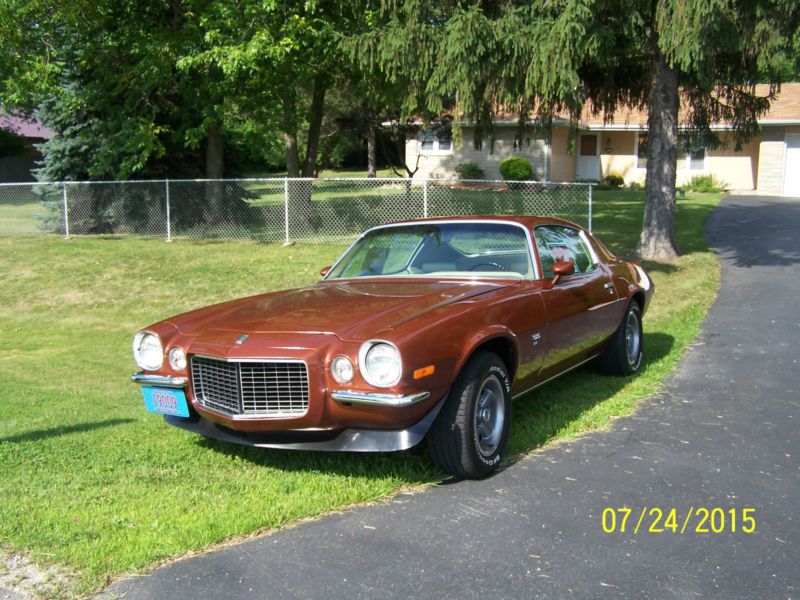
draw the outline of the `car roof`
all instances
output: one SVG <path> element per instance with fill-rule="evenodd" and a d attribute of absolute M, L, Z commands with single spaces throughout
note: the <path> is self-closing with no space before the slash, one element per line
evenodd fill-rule
<path fill-rule="evenodd" d="M 421 223 L 462 221 L 467 222 L 483 221 L 510 222 L 521 224 L 527 228 L 532 228 L 539 225 L 550 224 L 558 224 L 585 229 L 576 223 L 553 217 L 530 215 L 474 215 L 462 216 L 451 216 L 424 218 L 398 221 L 387 224 L 388 225 L 399 225 Z"/>

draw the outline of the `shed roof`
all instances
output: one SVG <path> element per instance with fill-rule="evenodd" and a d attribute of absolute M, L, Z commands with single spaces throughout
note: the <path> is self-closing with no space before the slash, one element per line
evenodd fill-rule
<path fill-rule="evenodd" d="M 13 111 L 8 112 L 0 108 L 0 128 L 26 138 L 47 139 L 54 137 L 55 133 L 35 119 L 21 115 Z"/>

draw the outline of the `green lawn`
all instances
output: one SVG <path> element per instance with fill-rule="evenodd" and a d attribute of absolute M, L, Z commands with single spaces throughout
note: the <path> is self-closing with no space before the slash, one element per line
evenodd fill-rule
<path fill-rule="evenodd" d="M 73 593 L 87 593 L 120 574 L 143 570 L 160 560 L 198 550 L 225 539 L 277 527 L 356 503 L 379 499 L 403 488 L 436 482 L 440 477 L 424 454 L 356 455 L 257 450 L 213 442 L 164 425 L 160 418 L 144 411 L 138 388 L 127 379 L 135 367 L 129 352 L 132 332 L 176 312 L 248 294 L 311 283 L 342 249 L 341 245 L 299 245 L 291 247 L 243 242 L 160 241 L 135 239 L 39 237 L 0 237 L 0 449 L 0 538 L 4 552 L 29 551 L 37 562 L 63 564 L 75 573 Z M 703 241 L 702 224 L 719 199 L 714 195 L 690 195 L 678 205 L 679 243 L 686 254 L 673 264 L 647 264 L 656 283 L 655 300 L 645 319 L 647 361 L 643 372 L 634 379 L 604 378 L 585 368 L 534 392 L 516 402 L 511 447 L 513 456 L 531 452 L 549 441 L 606 425 L 612 417 L 630 412 L 638 400 L 654 392 L 696 334 L 717 287 L 719 267 Z M 641 222 L 642 194 L 627 192 L 598 192 L 595 196 L 595 232 L 617 252 L 626 253 L 634 246 Z"/>
<path fill-rule="evenodd" d="M 40 226 L 43 216 L 47 211 L 39 202 L 34 203 L 29 203 L 8 205 L 8 204 L 0 206 L 0 235 L 32 235 L 41 232 Z"/>

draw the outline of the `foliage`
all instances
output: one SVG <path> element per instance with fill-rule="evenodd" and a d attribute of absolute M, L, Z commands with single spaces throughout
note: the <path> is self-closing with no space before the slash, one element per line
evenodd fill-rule
<path fill-rule="evenodd" d="M 618 188 L 624 186 L 624 179 L 622 175 L 616 172 L 612 172 L 604 178 L 604 183 L 613 188 Z"/>
<path fill-rule="evenodd" d="M 725 191 L 728 187 L 726 183 L 719 180 L 712 174 L 707 175 L 697 175 L 692 178 L 686 186 L 686 189 L 693 192 L 706 193 L 717 193 Z"/>
<path fill-rule="evenodd" d="M 46 90 L 31 90 L 32 101 L 40 106 L 39 117 L 57 133 L 56 137 L 45 144 L 42 177 L 46 179 L 107 179 L 157 176 L 166 172 L 173 176 L 196 176 L 202 173 L 203 160 L 187 144 L 187 136 L 200 120 L 209 95 L 203 89 L 203 82 L 195 82 L 179 76 L 175 68 L 176 57 L 192 45 L 193 37 L 185 27 L 188 16 L 184 9 L 150 2 L 99 0 L 90 4 L 34 0 L 30 3 L 48 17 L 35 29 L 47 37 L 50 43 L 39 51 L 51 52 L 51 68 L 57 71 Z"/>
<path fill-rule="evenodd" d="M 486 176 L 484 170 L 474 160 L 469 162 L 461 163 L 455 167 L 455 171 L 461 179 L 482 179 Z"/>
<path fill-rule="evenodd" d="M 504 180 L 511 181 L 526 181 L 531 179 L 533 175 L 533 169 L 531 163 L 526 159 L 522 157 L 510 157 L 500 162 L 498 166 L 500 173 Z"/>
<path fill-rule="evenodd" d="M 643 185 L 638 181 L 633 181 L 628 186 L 629 190 L 634 191 L 639 191 L 643 189 Z"/>
<path fill-rule="evenodd" d="M 106 0 L 70 2 L 63 0 L 11 0 L 0 16 L 0 40 L 5 50 L 0 62 L 0 101 L 30 108 L 46 101 L 42 114 L 71 148 L 81 151 L 80 167 L 66 169 L 56 150 L 45 154 L 45 169 L 50 172 L 78 172 L 90 178 L 140 178 L 166 174 L 172 177 L 222 174 L 226 145 L 234 147 L 233 159 L 274 161 L 276 142 L 286 155 L 281 161 L 312 175 L 318 155 L 326 92 L 345 69 L 336 41 L 337 31 L 350 30 L 356 3 L 270 1 L 241 5 L 235 1 L 165 3 L 154 0 Z M 307 139 L 304 150 L 298 142 L 304 135 Z M 57 127 L 59 121 L 74 128 Z"/>
<path fill-rule="evenodd" d="M 452 0 L 433 4 L 419 0 L 383 1 L 372 31 L 359 35 L 351 47 L 361 61 L 386 74 L 393 82 L 403 77 L 407 83 L 406 107 L 419 106 L 435 114 L 453 112 L 454 138 L 459 141 L 461 125 L 466 119 L 475 123 L 473 144 L 479 149 L 484 140 L 493 141 L 493 118 L 498 111 L 518 113 L 520 129 L 531 119 L 546 127 L 557 117 L 567 118 L 575 128 L 586 105 L 608 118 L 619 108 L 643 109 L 649 102 L 650 164 L 667 167 L 648 169 L 648 178 L 660 178 L 649 186 L 641 248 L 644 254 L 670 256 L 676 253 L 673 220 L 679 93 L 687 126 L 710 147 L 719 141 L 712 124 L 722 122 L 729 124 L 740 142 L 757 132 L 757 118 L 767 110 L 782 76 L 797 69 L 800 7 L 794 0 L 735 0 L 716 2 L 601 0 L 597 2 L 562 0 L 525 3 L 487 2 L 463 3 Z M 772 82 L 767 96 L 755 94 L 755 81 Z"/>

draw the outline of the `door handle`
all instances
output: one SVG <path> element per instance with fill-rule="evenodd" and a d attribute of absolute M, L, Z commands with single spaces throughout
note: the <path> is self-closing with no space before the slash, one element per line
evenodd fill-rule
<path fill-rule="evenodd" d="M 612 282 L 608 282 L 604 284 L 604 288 L 608 290 L 610 294 L 611 293 L 614 293 L 614 285 Z"/>

